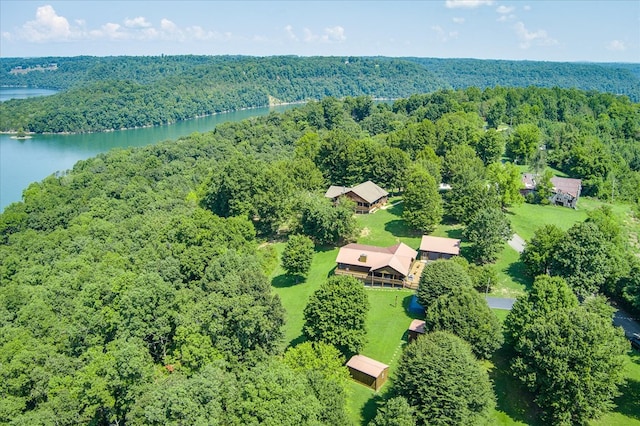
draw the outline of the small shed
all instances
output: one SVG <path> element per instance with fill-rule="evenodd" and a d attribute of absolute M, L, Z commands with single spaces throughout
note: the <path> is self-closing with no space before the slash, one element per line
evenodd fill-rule
<path fill-rule="evenodd" d="M 414 319 L 411 323 L 408 329 L 408 342 L 410 343 L 415 340 L 421 335 L 425 334 L 425 321 L 416 319 Z"/>
<path fill-rule="evenodd" d="M 377 391 L 381 388 L 388 378 L 388 370 L 389 366 L 380 362 L 362 355 L 354 355 L 346 364 L 349 370 L 352 379 L 360 383 Z"/>
<path fill-rule="evenodd" d="M 432 261 L 440 259 L 449 259 L 454 256 L 458 256 L 460 252 L 460 240 L 456 239 L 423 235 L 421 241 L 419 251 L 421 260 L 425 260 Z"/>

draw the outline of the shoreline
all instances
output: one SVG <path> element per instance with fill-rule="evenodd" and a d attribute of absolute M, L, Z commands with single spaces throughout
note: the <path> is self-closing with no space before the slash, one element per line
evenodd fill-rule
<path fill-rule="evenodd" d="M 243 108 L 228 110 L 217 112 L 210 114 L 201 115 L 181 120 L 174 121 L 156 125 L 139 126 L 126 128 L 101 130 L 99 131 L 75 132 L 45 132 L 41 133 L 33 132 L 23 132 L 27 135 L 69 135 L 88 134 L 107 133 L 130 130 L 150 128 L 173 125 L 178 122 L 182 122 L 204 118 L 222 114 L 226 114 L 234 112 L 263 108 L 268 108 L 292 105 L 303 105 L 311 101 L 297 101 L 295 102 L 283 102 L 260 106 L 245 107 Z M 11 135 L 16 135 L 19 131 L 0 131 L 0 134 Z"/>

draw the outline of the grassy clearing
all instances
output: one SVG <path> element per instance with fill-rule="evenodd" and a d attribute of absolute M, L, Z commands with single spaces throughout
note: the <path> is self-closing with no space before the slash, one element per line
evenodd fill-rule
<path fill-rule="evenodd" d="M 412 318 L 406 308 L 413 292 L 408 290 L 374 289 L 367 288 L 370 309 L 367 320 L 368 340 L 362 352 L 365 355 L 390 365 L 390 378 L 379 393 L 352 381 L 349 386 L 348 410 L 354 424 L 366 424 L 375 416 L 377 405 L 391 388 L 394 374 L 402 349 L 406 342 L 406 330 Z M 309 297 L 333 271 L 338 248 L 317 248 L 310 271 L 305 281 L 298 283 L 278 267 L 272 276 L 272 286 L 281 299 L 287 314 L 287 322 L 285 328 L 286 344 L 292 346 L 302 342 L 303 311 Z M 484 363 L 494 384 L 497 400 L 493 423 L 499 425 L 538 425 L 536 408 L 531 398 L 507 372 L 508 360 L 506 350 L 500 349 L 491 360 Z M 586 211 L 601 206 L 602 202 L 585 198 L 579 201 L 580 210 L 551 206 L 522 205 L 510 209 L 513 229 L 525 239 L 530 238 L 536 228 L 546 223 L 553 223 L 566 230 L 576 222 L 586 218 Z M 407 229 L 402 220 L 402 203 L 386 209 L 377 211 L 373 214 L 357 216 L 363 231 L 357 242 L 364 244 L 387 246 L 402 242 L 417 250 L 422 236 Z M 640 425 L 640 353 L 631 351 L 625 373 L 627 384 L 620 390 L 624 393 L 616 401 L 618 407 L 612 412 L 591 424 L 598 426 L 629 425 Z M 498 271 L 499 282 L 492 290 L 491 295 L 499 297 L 514 297 L 524 294 L 532 282 L 525 277 L 518 253 L 506 246 L 495 265 Z M 439 225 L 432 235 L 461 238 L 462 227 L 458 225 Z M 624 206 L 614 206 L 614 212 L 623 218 L 630 210 Z M 508 311 L 493 310 L 500 320 L 504 321 Z M 284 247 L 284 243 L 276 243 L 275 247 L 280 255 Z M 462 243 L 463 254 L 469 245 Z"/>
<path fill-rule="evenodd" d="M 514 298 L 523 295 L 532 284 L 532 280 L 524 272 L 524 265 L 520 258 L 520 254 L 508 245 L 505 245 L 494 266 L 498 274 L 498 282 L 491 290 L 490 295 L 497 297 Z"/>
<path fill-rule="evenodd" d="M 619 390 L 623 393 L 615 400 L 617 406 L 615 410 L 590 423 L 595 426 L 640 425 L 640 351 L 631 350 L 629 353 L 629 359 L 625 369 L 626 384 Z"/>

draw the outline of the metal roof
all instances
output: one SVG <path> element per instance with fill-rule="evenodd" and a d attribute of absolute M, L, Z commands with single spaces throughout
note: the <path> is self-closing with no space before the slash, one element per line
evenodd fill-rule
<path fill-rule="evenodd" d="M 388 365 L 382 363 L 362 355 L 355 355 L 346 363 L 347 367 L 363 372 L 368 375 L 374 377 L 378 377 L 384 370 L 388 368 Z"/>
<path fill-rule="evenodd" d="M 460 251 L 460 241 L 462 240 L 443 237 L 439 237 L 423 235 L 421 240 L 420 247 L 420 251 L 434 252 L 439 253 L 444 253 L 454 255 L 459 255 Z"/>
<path fill-rule="evenodd" d="M 411 266 L 413 260 L 417 258 L 417 252 L 405 244 L 400 243 L 390 247 L 382 247 L 365 245 L 352 243 L 341 247 L 337 256 L 336 261 L 338 263 L 350 265 L 367 267 L 373 271 L 389 266 L 399 273 L 405 276 L 409 274 Z"/>

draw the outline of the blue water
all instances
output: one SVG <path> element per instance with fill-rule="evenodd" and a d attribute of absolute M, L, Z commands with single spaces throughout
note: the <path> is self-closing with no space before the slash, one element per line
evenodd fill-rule
<path fill-rule="evenodd" d="M 32 182 L 40 181 L 55 172 L 69 170 L 77 161 L 89 158 L 117 147 L 131 147 L 148 145 L 189 135 L 195 132 L 207 132 L 212 130 L 219 124 L 230 121 L 240 121 L 251 117 L 266 115 L 272 111 L 281 112 L 294 106 L 267 107 L 226 113 L 175 123 L 170 125 L 101 133 L 64 135 L 31 135 L 30 139 L 18 140 L 13 136 L 0 133 L 0 211 L 8 205 L 22 199 L 22 191 Z M 29 90 L 33 90 L 33 94 L 40 96 L 44 94 L 41 89 L 28 89 L 21 88 L 19 92 L 23 97 L 27 97 Z M 0 99 L 15 93 L 16 88 L 0 88 Z"/>
<path fill-rule="evenodd" d="M 20 88 L 22 87 L 0 87 L 0 103 L 12 99 L 21 99 L 39 96 L 46 96 L 51 95 L 56 93 L 58 91 L 46 89 Z"/>

